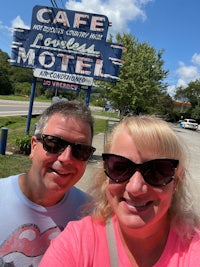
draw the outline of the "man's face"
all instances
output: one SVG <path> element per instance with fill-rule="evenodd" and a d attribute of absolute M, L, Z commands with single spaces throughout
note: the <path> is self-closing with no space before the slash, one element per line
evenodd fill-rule
<path fill-rule="evenodd" d="M 32 182 L 36 183 L 40 190 L 56 192 L 63 194 L 73 186 L 82 176 L 84 172 L 86 167 L 87 161 L 81 161 L 75 158 L 72 154 L 71 148 L 69 145 L 61 154 L 53 154 L 48 152 L 43 149 L 43 145 L 41 141 L 37 141 L 36 137 L 32 137 L 32 148 L 30 156 L 32 160 L 32 165 L 30 173 Z M 85 123 L 78 119 L 63 116 L 62 114 L 55 114 L 50 118 L 46 127 L 42 134 L 45 134 L 54 136 L 59 137 L 71 143 L 79 143 L 89 145 L 91 145 L 91 130 L 89 124 Z"/>

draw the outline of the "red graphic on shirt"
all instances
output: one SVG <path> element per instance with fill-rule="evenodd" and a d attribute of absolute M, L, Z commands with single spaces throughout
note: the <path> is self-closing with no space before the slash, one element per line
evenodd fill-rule
<path fill-rule="evenodd" d="M 25 225 L 21 227 L 12 233 L 10 237 L 0 246 L 0 254 L 1 260 L 7 255 L 11 253 L 16 254 L 16 252 L 21 253 L 25 256 L 28 257 L 36 257 L 44 254 L 49 245 L 51 240 L 57 236 L 61 231 L 58 227 L 51 228 L 42 233 L 40 233 L 40 231 L 36 225 Z M 13 264 L 15 261 L 13 258 L 12 260 Z"/>

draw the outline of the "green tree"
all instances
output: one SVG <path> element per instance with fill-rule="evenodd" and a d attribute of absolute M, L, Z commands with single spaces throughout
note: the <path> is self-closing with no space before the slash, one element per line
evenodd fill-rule
<path fill-rule="evenodd" d="M 134 114 L 145 113 L 155 113 L 158 107 L 159 103 L 159 98 L 162 94 L 166 92 L 167 84 L 163 84 L 163 79 L 168 75 L 168 71 L 163 70 L 164 61 L 162 59 L 163 50 L 157 52 L 154 47 L 150 47 L 148 43 L 139 43 L 138 40 L 129 34 L 120 35 L 119 32 L 116 36 L 117 43 L 123 44 L 125 51 L 122 58 L 124 62 L 120 69 L 119 77 L 120 81 L 115 84 L 109 84 L 108 93 L 108 98 L 114 102 L 116 108 L 120 110 L 122 114 L 126 112 L 127 109 L 132 111 Z"/>
<path fill-rule="evenodd" d="M 176 90 L 175 99 L 179 100 L 183 102 L 188 102 L 191 104 L 191 108 L 189 111 L 190 116 L 194 118 L 195 119 L 200 120 L 200 79 L 196 79 L 198 80 L 192 81 L 190 82 L 186 88 L 180 87 Z"/>
<path fill-rule="evenodd" d="M 179 117 L 174 110 L 174 105 L 173 100 L 170 95 L 169 95 L 165 93 L 161 93 L 159 97 L 159 102 L 157 106 L 157 111 L 156 113 L 165 119 L 171 121 L 177 121 L 178 117 Z"/>
<path fill-rule="evenodd" d="M 9 72 L 10 67 L 9 62 L 9 58 L 8 54 L 0 50 L 0 94 L 4 95 L 11 94 L 13 91 L 12 83 L 11 82 Z"/>
<path fill-rule="evenodd" d="M 30 93 L 33 76 L 33 70 L 28 68 L 19 67 L 15 66 L 11 66 L 10 71 L 10 78 L 12 82 L 13 86 L 13 90 L 15 95 L 29 95 Z"/>
<path fill-rule="evenodd" d="M 25 68 L 13 66 L 9 63 L 10 58 L 9 58 L 8 54 L 0 50 L 0 94 L 5 95 L 14 94 L 21 95 L 25 94 L 30 91 L 32 82 L 33 74 L 33 73 L 32 69 Z"/>

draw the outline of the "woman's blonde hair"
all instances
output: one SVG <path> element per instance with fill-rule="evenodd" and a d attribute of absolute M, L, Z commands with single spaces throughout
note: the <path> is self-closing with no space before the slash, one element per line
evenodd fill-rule
<path fill-rule="evenodd" d="M 186 175 L 187 171 L 185 167 L 185 159 L 186 161 L 185 151 L 182 143 L 168 123 L 161 119 L 154 116 L 142 115 L 144 116 L 135 116 L 127 117 L 117 124 L 110 134 L 105 148 L 105 152 L 109 153 L 113 141 L 118 133 L 125 131 L 128 131 L 134 142 L 139 150 L 143 150 L 152 151 L 155 155 L 159 155 L 162 157 L 178 159 L 180 161 L 175 173 L 176 186 L 169 212 L 172 224 L 176 231 L 185 238 L 185 237 L 190 238 L 199 225 L 199 217 L 194 208 L 192 191 L 190 187 L 190 176 Z M 94 206 L 92 216 L 96 217 L 102 220 L 105 220 L 112 215 L 112 211 L 106 197 L 106 180 L 108 179 L 104 172 L 103 162 L 102 165 L 97 174 L 94 185 L 91 191 L 94 198 L 93 202 Z"/>

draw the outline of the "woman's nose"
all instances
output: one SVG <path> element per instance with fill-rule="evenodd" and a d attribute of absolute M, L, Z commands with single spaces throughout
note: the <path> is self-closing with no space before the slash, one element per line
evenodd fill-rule
<path fill-rule="evenodd" d="M 136 171 L 129 180 L 127 184 L 126 185 L 126 190 L 130 193 L 136 195 L 143 194 L 147 192 L 148 187 L 140 171 Z"/>

